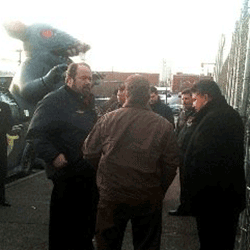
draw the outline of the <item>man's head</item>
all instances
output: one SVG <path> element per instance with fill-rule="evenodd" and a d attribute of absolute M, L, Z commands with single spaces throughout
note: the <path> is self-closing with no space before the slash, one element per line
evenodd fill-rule
<path fill-rule="evenodd" d="M 120 104 L 124 104 L 126 100 L 125 91 L 125 86 L 126 85 L 122 84 L 118 87 L 117 95 L 117 99 Z"/>
<path fill-rule="evenodd" d="M 221 97 L 221 92 L 218 86 L 214 81 L 208 80 L 203 80 L 195 84 L 191 90 L 192 92 L 192 96 L 194 100 L 193 105 L 196 110 L 197 112 L 209 102 L 213 100 Z"/>
<path fill-rule="evenodd" d="M 183 90 L 181 94 L 182 104 L 185 110 L 191 110 L 193 105 L 193 101 L 191 89 L 186 89 L 184 90 Z"/>
<path fill-rule="evenodd" d="M 159 101 L 159 97 L 157 89 L 155 87 L 151 87 L 150 90 L 150 102 L 149 100 L 150 104 L 154 104 L 158 102 Z"/>
<path fill-rule="evenodd" d="M 91 69 L 89 65 L 85 63 L 71 63 L 68 68 L 66 74 L 66 82 L 69 87 L 76 92 L 84 95 L 88 95 L 91 90 L 92 86 L 93 88 L 92 79 L 92 74 Z"/>
<path fill-rule="evenodd" d="M 126 101 L 132 103 L 139 104 L 145 106 L 146 106 L 150 98 L 150 83 L 147 79 L 140 75 L 136 74 L 128 77 L 125 82 L 125 89 Z"/>

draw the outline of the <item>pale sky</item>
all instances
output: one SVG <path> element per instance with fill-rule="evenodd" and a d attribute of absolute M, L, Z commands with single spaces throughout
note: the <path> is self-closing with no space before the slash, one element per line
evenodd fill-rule
<path fill-rule="evenodd" d="M 173 73 L 179 71 L 186 73 L 201 73 L 201 63 L 213 63 L 215 60 L 221 35 L 226 34 L 226 46 L 229 48 L 236 21 L 240 19 L 240 12 L 243 5 L 243 0 L 156 0 L 152 1 L 140 0 L 86 0 L 61 1 L 45 0 L 39 1 L 21 0 L 9 0 L 1 3 L 0 32 L 0 57 L 9 58 L 14 57 L 18 59 L 17 53 L 13 51 L 21 47 L 20 43 L 9 37 L 2 27 L 4 21 L 13 19 L 22 21 L 26 24 L 39 23 L 46 23 L 65 31 L 91 45 L 91 50 L 86 53 L 86 60 L 91 66 L 93 70 L 102 71 L 110 71 L 141 72 L 162 73 L 162 62 L 164 58 Z"/>

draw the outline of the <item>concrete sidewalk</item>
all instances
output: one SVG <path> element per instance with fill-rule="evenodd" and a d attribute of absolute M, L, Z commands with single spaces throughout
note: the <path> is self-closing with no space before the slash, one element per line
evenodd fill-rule
<path fill-rule="evenodd" d="M 31 176 L 11 183 L 6 186 L 6 192 L 7 200 L 13 205 L 9 208 L 0 207 L 0 250 L 48 250 L 48 234 L 49 212 L 49 205 L 52 188 L 52 184 L 46 177 L 44 171 L 43 171 Z M 194 218 L 190 217 L 173 217 L 168 215 L 169 209 L 174 209 L 178 206 L 179 188 L 178 176 L 177 176 L 167 193 L 165 198 L 163 214 L 163 228 L 161 249 L 176 250 L 195 250 L 199 249 L 199 245 L 195 222 Z M 131 234 L 131 226 L 129 222 L 125 235 L 122 250 L 132 250 L 133 248 Z M 84 250 L 84 247 L 79 247 L 79 249 Z"/>
<path fill-rule="evenodd" d="M 44 171 L 43 171 L 36 174 L 6 185 L 6 198 L 12 205 L 10 208 L 0 207 L 0 250 L 29 250 L 33 249 L 40 250 L 47 250 L 48 236 L 49 208 L 50 196 L 52 188 L 52 183 L 47 179 L 46 179 Z"/>

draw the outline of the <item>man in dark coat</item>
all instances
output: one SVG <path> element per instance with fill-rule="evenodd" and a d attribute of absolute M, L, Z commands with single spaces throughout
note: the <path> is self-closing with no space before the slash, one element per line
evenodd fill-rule
<path fill-rule="evenodd" d="M 122 107 L 125 102 L 125 88 L 124 84 L 121 84 L 114 92 L 111 97 L 107 102 L 105 102 L 103 106 L 99 108 L 98 112 L 98 116 L 100 117 L 109 112 L 111 112 Z"/>
<path fill-rule="evenodd" d="M 28 132 L 27 138 L 33 140 L 37 156 L 45 161 L 46 165 L 46 171 L 48 178 L 52 180 L 54 185 L 51 197 L 50 212 L 49 239 L 49 250 L 60 249 L 66 250 L 73 249 L 93 249 L 92 238 L 94 237 L 96 210 L 98 199 L 98 195 L 95 180 L 95 169 L 83 158 L 81 147 L 85 139 L 97 120 L 96 114 L 94 110 L 94 99 L 93 95 L 90 91 L 92 86 L 91 81 L 92 74 L 89 66 L 84 63 L 73 63 L 68 68 L 66 78 L 67 85 L 45 96 L 39 103 L 32 119 Z"/>
<path fill-rule="evenodd" d="M 178 136 L 179 133 L 182 129 L 186 123 L 189 117 L 193 115 L 195 112 L 194 107 L 193 109 L 193 104 L 192 93 L 190 88 L 186 89 L 184 89 L 181 93 L 181 97 L 183 108 L 178 117 L 178 118 L 175 131 Z"/>
<path fill-rule="evenodd" d="M 194 106 L 197 112 L 194 118 L 189 124 L 189 132 L 184 139 L 187 147 L 184 157 L 184 187 L 188 193 L 190 209 L 190 211 L 196 218 L 201 250 L 211 249 L 226 250 L 233 250 L 238 220 L 240 212 L 245 208 L 246 202 L 245 197 L 246 187 L 244 169 L 244 130 L 243 123 L 240 116 L 232 107 L 228 105 L 215 81 L 205 80 L 196 84 L 192 90 L 194 101 Z"/>
<path fill-rule="evenodd" d="M 14 125 L 12 117 L 11 110 L 8 104 L 4 102 L 0 102 L 0 206 L 10 207 L 11 205 L 10 203 L 6 201 L 5 188 L 5 183 L 7 175 L 8 169 L 8 167 L 7 146 L 8 146 L 6 134 L 13 135 L 18 135 L 22 128 L 22 124 L 16 125 Z"/>
<path fill-rule="evenodd" d="M 6 134 L 10 132 L 13 124 L 12 123 L 12 119 L 11 112 L 10 108 L 8 104 L 3 102 L 0 102 L 0 205 L 3 206 L 10 206 L 10 204 L 6 201 L 5 192 L 5 181 L 7 173 L 7 141 Z"/>
<path fill-rule="evenodd" d="M 151 87 L 150 90 L 150 99 L 149 103 L 152 110 L 156 113 L 167 119 L 174 127 L 174 117 L 171 108 L 163 103 L 162 102 L 159 97 L 157 89 L 155 87 Z"/>
<path fill-rule="evenodd" d="M 188 123 L 192 120 L 195 113 L 195 108 L 194 110 L 193 104 L 192 93 L 190 88 L 186 89 L 184 89 L 181 93 L 181 97 L 182 101 L 183 109 L 179 115 L 175 131 L 178 137 L 178 143 L 181 150 L 181 154 L 182 158 L 185 153 L 187 145 L 183 142 L 183 140 L 189 131 L 189 127 L 187 123 Z M 180 203 L 179 207 L 175 210 L 171 210 L 170 209 L 169 214 L 175 216 L 186 216 L 190 214 L 188 204 L 186 204 L 186 200 L 189 198 L 186 198 L 187 193 L 183 186 L 184 184 L 184 166 L 182 163 L 179 169 L 180 188 L 181 186 L 180 195 Z"/>

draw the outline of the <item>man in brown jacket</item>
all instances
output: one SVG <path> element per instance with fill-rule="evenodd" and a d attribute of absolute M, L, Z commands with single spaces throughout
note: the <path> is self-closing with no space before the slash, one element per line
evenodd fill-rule
<path fill-rule="evenodd" d="M 162 202 L 168 188 L 171 184 L 176 174 L 176 170 L 179 165 L 179 155 L 177 143 L 172 124 L 162 117 L 156 114 L 148 107 L 150 84 L 148 80 L 139 75 L 131 75 L 125 82 L 125 89 L 126 101 L 122 108 L 109 113 L 100 118 L 87 138 L 83 147 L 83 152 L 85 156 L 97 169 L 97 183 L 100 195 L 97 218 L 96 235 L 97 249 L 121 249 L 125 229 L 128 221 L 131 220 L 133 231 L 133 239 L 134 249 L 160 249 L 162 218 Z"/>

